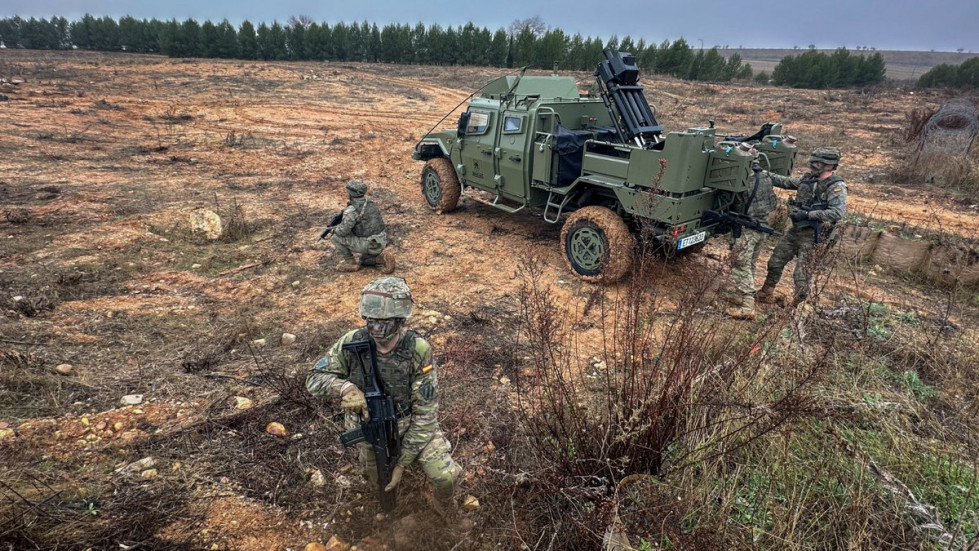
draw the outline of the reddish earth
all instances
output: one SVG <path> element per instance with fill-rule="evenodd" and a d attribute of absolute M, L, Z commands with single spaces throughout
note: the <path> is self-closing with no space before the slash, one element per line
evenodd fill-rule
<path fill-rule="evenodd" d="M 9 502 L 37 505 L 56 491 L 78 506 L 98 502 L 104 511 L 78 533 L 105 528 L 95 521 L 125 518 L 125 503 L 113 503 L 108 489 L 140 483 L 114 470 L 149 454 L 157 458 L 157 478 L 143 481 L 157 490 L 180 487 L 185 505 L 170 521 L 158 520 L 160 541 L 189 541 L 201 548 L 295 549 L 338 532 L 348 538 L 369 536 L 373 530 L 335 529 L 367 518 L 360 494 L 333 495 L 297 478 L 261 479 L 262 465 L 237 446 L 227 470 L 213 466 L 216 443 L 241 434 L 257 457 L 289 458 L 338 479 L 351 456 L 339 456 L 331 408 L 316 419 L 303 419 L 288 404 L 262 409 L 278 388 L 253 384 L 262 361 L 286 375 L 303 371 L 344 328 L 357 324 L 358 291 L 378 273 L 334 274 L 330 246 L 316 240 L 326 220 L 344 205 L 343 183 L 352 177 L 366 180 L 389 225 L 400 274 L 410 283 L 417 303 L 412 327 L 428 334 L 439 351 L 455 350 L 473 321 L 491 319 L 496 311 L 514 311 L 519 282 L 514 276 L 527 256 L 538 255 L 545 266 L 544 277 L 570 305 L 597 289 L 572 277 L 561 258 L 559 228 L 534 218 L 510 215 L 464 198 L 458 213 L 432 214 L 421 196 L 418 179 L 422 166 L 409 157 L 416 140 L 498 70 L 351 64 L 175 60 L 151 56 L 3 51 L 0 55 L 0 93 L 9 98 L 0 104 L 0 204 L 7 217 L 0 220 L 1 372 L 8 388 L 0 397 L 0 451 L 18 471 L 0 466 L 11 486 L 0 489 Z M 748 85 L 712 85 L 649 77 L 645 88 L 666 129 L 702 126 L 712 118 L 724 134 L 752 133 L 765 121 L 778 120 L 799 139 L 802 152 L 824 143 L 841 146 L 852 214 L 910 231 L 976 240 L 979 201 L 922 184 L 895 185 L 889 175 L 905 163 L 911 149 L 901 140 L 910 109 L 939 106 L 946 98 L 936 93 L 786 90 Z M 251 231 L 236 240 L 209 241 L 189 231 L 188 216 L 195 207 L 216 210 L 227 222 L 238 212 Z M 702 255 L 677 261 L 678 270 L 662 275 L 665 293 L 684 284 L 683 269 L 716 268 L 727 250 L 718 239 Z M 447 430 L 475 481 L 483 444 L 463 422 L 448 421 Z M 914 295 L 873 271 L 856 275 L 861 292 L 894 301 L 914 301 Z M 260 432 L 267 422 L 277 420 L 314 442 L 332 442 L 332 448 L 295 452 L 289 442 Z M 27 464 L 37 469 L 35 491 L 16 498 L 6 490 L 29 483 Z M 598 329 L 582 331 L 582 355 L 598 346 Z M 125 394 L 144 394 L 144 404 L 120 407 L 118 401 Z M 250 397 L 260 406 L 236 411 L 234 396 Z M 292 349 L 277 345 L 283 331 L 299 335 Z M 52 367 L 71 363 L 71 375 L 55 375 Z M 304 504 L 302 493 L 328 503 Z"/>

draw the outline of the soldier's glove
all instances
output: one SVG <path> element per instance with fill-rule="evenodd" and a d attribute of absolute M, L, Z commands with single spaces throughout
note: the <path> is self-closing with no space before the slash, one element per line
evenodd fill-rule
<path fill-rule="evenodd" d="M 342 408 L 346 411 L 359 415 L 365 421 L 369 421 L 370 416 L 368 410 L 364 394 L 359 388 L 351 384 L 342 391 L 341 400 Z"/>
<path fill-rule="evenodd" d="M 791 212 L 789 216 L 791 220 L 795 223 L 797 223 L 808 220 L 808 212 L 803 210 L 796 210 Z"/>
<path fill-rule="evenodd" d="M 404 467 L 398 463 L 393 469 L 391 475 L 391 481 L 384 489 L 385 492 L 389 492 L 394 490 L 400 482 L 404 471 Z"/>

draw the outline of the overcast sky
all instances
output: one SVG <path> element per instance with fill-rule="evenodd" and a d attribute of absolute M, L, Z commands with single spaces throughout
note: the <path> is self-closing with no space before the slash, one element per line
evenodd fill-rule
<path fill-rule="evenodd" d="M 284 23 L 292 16 L 306 15 L 318 22 L 371 22 L 383 26 L 390 23 L 419 23 L 457 26 L 470 22 L 493 31 L 507 27 L 515 20 L 539 16 L 547 26 L 562 28 L 566 33 L 605 38 L 614 35 L 655 42 L 685 38 L 692 47 L 719 46 L 769 48 L 805 48 L 812 43 L 819 49 L 866 46 L 881 49 L 955 51 L 959 49 L 979 53 L 979 0 L 824 0 L 810 4 L 792 0 L 776 2 L 680 0 L 569 0 L 345 0 L 302 1 L 298 0 L 160 0 L 148 1 L 102 0 L 3 0 L 0 4 L 0 17 L 49 18 L 56 15 L 76 20 L 86 13 L 98 16 L 149 18 L 221 22 L 225 18 L 236 26 L 246 19 L 254 23 L 278 21 Z"/>

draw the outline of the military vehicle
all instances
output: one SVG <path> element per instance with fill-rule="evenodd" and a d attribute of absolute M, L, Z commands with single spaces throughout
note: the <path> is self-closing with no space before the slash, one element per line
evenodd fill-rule
<path fill-rule="evenodd" d="M 597 94 L 582 93 L 573 77 L 555 74 L 538 76 L 510 75 L 497 78 L 472 94 L 467 109 L 459 117 L 456 131 L 429 132 L 416 144 L 412 158 L 426 162 L 421 174 L 421 190 L 429 206 L 439 214 L 455 210 L 463 192 L 474 190 L 473 198 L 510 213 L 531 212 L 550 223 L 563 222 L 561 237 L 566 262 L 577 276 L 587 281 L 615 282 L 631 270 L 638 240 L 660 245 L 666 252 L 683 252 L 698 248 L 712 235 L 750 228 L 771 232 L 771 228 L 745 214 L 760 171 L 758 162 L 773 173 L 790 174 L 796 149 L 794 137 L 782 136 L 780 123 L 766 123 L 755 135 L 718 137 L 714 125 L 664 133 L 639 83 L 639 70 L 631 53 L 606 50 L 596 70 Z"/>

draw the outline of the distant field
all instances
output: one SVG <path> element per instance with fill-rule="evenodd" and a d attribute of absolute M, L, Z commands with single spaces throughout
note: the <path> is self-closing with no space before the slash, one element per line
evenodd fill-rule
<path fill-rule="evenodd" d="M 906 51 L 891 51 L 879 50 L 886 64 L 886 78 L 898 81 L 915 80 L 934 66 L 942 64 L 948 64 L 957 65 L 979 54 L 973 53 Z M 803 54 L 806 49 L 750 49 L 746 48 L 718 50 L 725 58 L 735 53 L 739 53 L 746 63 L 750 63 L 755 73 L 764 71 L 770 74 L 778 63 L 786 56 L 793 56 Z M 851 50 L 851 55 L 873 55 L 874 51 L 857 51 Z M 819 50 L 830 55 L 834 50 Z"/>

